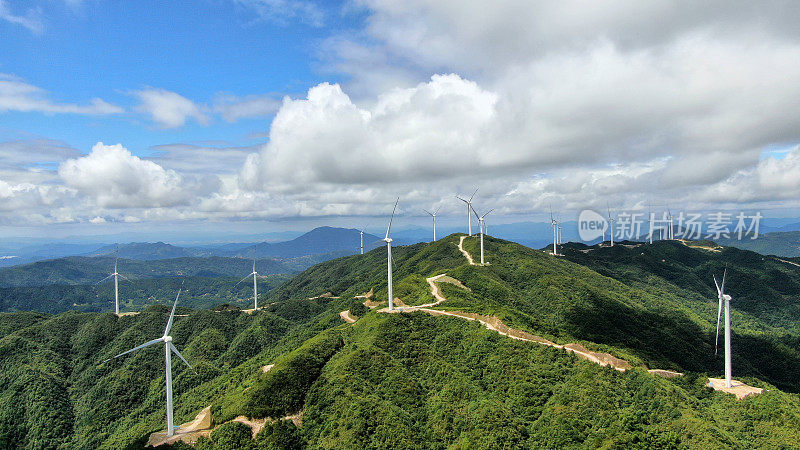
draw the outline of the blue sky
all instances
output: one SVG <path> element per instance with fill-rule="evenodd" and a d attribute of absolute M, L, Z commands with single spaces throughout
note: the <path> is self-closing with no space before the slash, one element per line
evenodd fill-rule
<path fill-rule="evenodd" d="M 777 0 L 758 8 L 712 0 L 690 10 L 679 5 L 618 1 L 597 9 L 591 1 L 573 0 L 559 4 L 544 1 L 360 0 L 317 2 L 306 0 L 223 0 L 114 2 L 106 0 L 0 0 L 0 231 L 8 235 L 149 234 L 186 227 L 218 234 L 234 229 L 246 233 L 304 229 L 323 224 L 354 226 L 381 221 L 400 195 L 398 228 L 427 223 L 423 209 L 441 208 L 441 223 L 463 221 L 461 206 L 454 196 L 478 189 L 477 209 L 495 208 L 494 223 L 546 219 L 551 205 L 565 218 L 576 217 L 583 208 L 645 210 L 648 204 L 670 205 L 675 210 L 758 210 L 773 218 L 795 215 L 800 205 L 800 124 L 794 113 L 800 105 L 800 11 Z"/>
<path fill-rule="evenodd" d="M 139 2 L 111 2 L 87 1 L 75 5 L 51 1 L 46 3 L 23 2 L 8 4 L 21 13 L 30 8 L 42 7 L 42 32 L 32 32 L 24 27 L 0 21 L 0 56 L 0 72 L 17 76 L 28 83 L 46 90 L 52 101 L 81 104 L 95 97 L 132 110 L 137 103 L 131 92 L 150 87 L 156 87 L 178 93 L 197 102 L 212 102 L 217 94 L 272 96 L 278 100 L 285 95 L 301 94 L 322 79 L 316 72 L 318 44 L 333 31 L 356 26 L 361 17 L 354 11 L 345 15 L 334 1 L 319 9 L 324 14 L 322 26 L 278 14 L 264 17 L 252 8 L 221 1 L 180 2 L 143 1 Z M 9 112 L 3 115 L 1 139 L 13 139 L 25 134 L 59 139 L 87 153 L 97 141 L 112 143 L 122 142 L 135 154 L 146 155 L 150 146 L 173 142 L 222 141 L 239 145 L 252 143 L 251 135 L 268 131 L 269 117 L 246 118 L 233 124 L 216 118 L 206 127 L 191 121 L 179 130 L 156 127 L 140 114 L 128 113 L 103 118 L 58 114 L 42 116 L 38 113 Z M 338 81 L 336 76 L 328 75 L 325 80 Z"/>

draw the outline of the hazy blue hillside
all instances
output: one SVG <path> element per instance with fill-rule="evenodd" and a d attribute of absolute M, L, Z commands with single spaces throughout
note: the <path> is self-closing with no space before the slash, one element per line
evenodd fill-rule
<path fill-rule="evenodd" d="M 360 234 L 358 230 L 329 227 L 319 227 L 290 241 L 275 243 L 259 243 L 233 252 L 232 256 L 248 258 L 259 257 L 293 258 L 307 255 L 324 254 L 330 253 L 338 256 L 359 253 L 360 241 Z M 364 239 L 365 250 L 369 250 L 380 245 L 378 242 L 381 238 L 365 232 Z"/>
<path fill-rule="evenodd" d="M 180 247 L 162 242 L 153 243 L 141 242 L 136 243 L 106 245 L 86 255 L 87 256 L 116 256 L 127 259 L 148 260 L 163 259 L 198 256 L 210 256 L 211 252 L 193 248 Z"/>
<path fill-rule="evenodd" d="M 0 269 L 0 287 L 23 286 L 41 286 L 55 284 L 90 284 L 98 282 L 113 272 L 115 257 L 79 257 L 75 256 Z M 183 276 L 216 277 L 242 277 L 251 272 L 253 261 L 241 258 L 211 257 L 188 257 L 147 261 L 122 259 L 118 261 L 118 272 L 130 279 L 157 278 Z M 313 256 L 294 260 L 257 259 L 256 268 L 261 275 L 296 273 L 319 262 Z"/>

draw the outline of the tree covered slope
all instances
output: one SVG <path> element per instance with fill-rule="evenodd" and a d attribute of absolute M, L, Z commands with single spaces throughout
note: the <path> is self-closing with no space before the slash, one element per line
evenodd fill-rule
<path fill-rule="evenodd" d="M 360 305 L 366 292 L 374 304 L 386 301 L 386 258 L 384 249 L 318 264 L 268 293 L 267 309 L 253 313 L 180 309 L 172 336 L 198 374 L 174 363 L 176 423 L 188 421 L 210 404 L 216 430 L 196 448 L 552 448 L 577 447 L 673 448 L 684 447 L 793 447 L 800 439 L 800 418 L 798 334 L 782 317 L 781 304 L 791 309 L 798 296 L 786 291 L 783 303 L 768 299 L 770 313 L 734 306 L 734 376 L 766 392 L 743 400 L 704 387 L 708 375 L 719 376 L 723 364 L 713 351 L 716 304 L 702 270 L 692 275 L 689 269 L 676 279 L 657 274 L 632 253 L 606 260 L 577 248 L 561 258 L 505 241 L 486 237 L 487 266 L 469 265 L 457 246 L 462 235 L 452 235 L 437 242 L 395 248 L 395 295 L 408 305 L 434 302 L 426 278 L 444 273 L 460 281 L 468 290 L 449 283 L 438 284 L 446 300 L 431 308 L 495 316 L 506 324 L 562 344 L 572 342 L 628 360 L 634 368 L 623 372 L 600 366 L 560 349 L 513 339 L 457 317 L 432 316 L 422 311 L 389 315 Z M 162 334 L 168 308 L 155 305 L 136 316 L 118 318 L 110 314 L 67 313 L 51 316 L 35 313 L 0 314 L 0 442 L 25 448 L 138 448 L 164 424 L 164 361 L 160 347 L 101 364 L 104 359 Z M 681 253 L 685 250 L 661 242 L 649 251 L 678 252 L 663 261 L 714 271 L 724 266 L 724 252 Z M 254 440 L 245 424 L 229 422 L 237 417 L 278 419 L 291 415 L 302 419 L 302 426 L 271 419 Z M 731 275 L 749 266 L 750 275 L 771 273 L 771 262 L 748 259 L 745 252 L 728 265 Z M 646 372 L 652 367 L 680 370 L 685 376 L 667 379 Z M 472 255 L 479 255 L 478 240 L 466 237 L 463 248 Z M 359 318 L 353 325 L 342 322 L 338 313 L 346 308 Z M 730 291 L 736 300 L 739 296 L 732 276 Z M 794 283 L 798 273 L 786 272 L 785 276 Z"/>

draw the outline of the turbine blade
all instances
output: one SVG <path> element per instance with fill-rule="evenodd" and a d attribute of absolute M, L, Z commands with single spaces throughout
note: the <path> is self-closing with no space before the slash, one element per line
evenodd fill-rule
<path fill-rule="evenodd" d="M 108 276 L 101 280 L 94 284 L 97 285 L 98 285 L 114 276 L 114 274 L 112 274 Z"/>
<path fill-rule="evenodd" d="M 723 295 L 724 293 L 724 291 L 727 273 L 727 266 L 724 271 L 722 282 L 720 287 L 720 291 Z"/>
<path fill-rule="evenodd" d="M 491 213 L 494 209 L 491 209 L 488 211 L 480 217 L 484 218 Z"/>
<path fill-rule="evenodd" d="M 476 189 L 472 195 L 469 200 L 471 203 L 471 201 L 476 193 L 477 193 L 478 188 L 476 188 Z"/>
<path fill-rule="evenodd" d="M 179 290 L 174 303 L 173 306 L 168 322 L 165 329 L 164 336 L 167 336 L 171 329 L 174 320 L 174 316 L 177 305 L 178 299 L 180 295 L 183 286 L 183 282 L 180 289 L 179 287 Z"/>
<path fill-rule="evenodd" d="M 386 237 L 388 239 L 392 223 L 394 214 L 395 214 L 397 205 L 399 201 L 399 197 L 398 197 L 394 206 L 394 207 L 390 220 L 389 224 L 387 228 Z"/>
<path fill-rule="evenodd" d="M 434 211 L 434 215 L 438 213 L 441 208 L 441 206 Z"/>
<path fill-rule="evenodd" d="M 714 277 L 714 281 L 718 294 L 718 296 L 721 295 L 720 285 L 719 284 L 715 276 Z"/>
<path fill-rule="evenodd" d="M 423 209 L 423 211 L 432 216 L 433 216 L 433 214 L 425 209 Z"/>
<path fill-rule="evenodd" d="M 455 197 L 462 201 L 469 204 L 470 203 L 469 201 L 464 199 L 459 196 L 457 196 Z"/>
<path fill-rule="evenodd" d="M 104 360 L 103 363 L 104 363 L 112 359 L 114 359 L 127 354 L 135 351 L 163 341 L 164 337 L 160 337 L 162 338 L 154 339 L 145 343 L 134 348 L 121 353 L 111 358 Z"/>
<path fill-rule="evenodd" d="M 235 284 L 234 287 L 241 283 L 242 282 L 248 279 L 249 279 L 250 276 L 254 274 L 252 273 L 250 274 L 249 274 Z"/>
<path fill-rule="evenodd" d="M 129 279 L 121 274 L 117 274 L 118 276 L 119 277 L 127 281 L 131 281 Z"/>
<path fill-rule="evenodd" d="M 181 354 L 177 349 L 171 341 L 169 344 L 170 350 L 178 356 L 196 375 L 197 373 L 184 357 Z"/>

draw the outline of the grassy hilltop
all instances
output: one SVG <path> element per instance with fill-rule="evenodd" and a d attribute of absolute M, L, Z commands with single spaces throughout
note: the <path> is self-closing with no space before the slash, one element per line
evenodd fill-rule
<path fill-rule="evenodd" d="M 407 306 L 434 302 L 426 278 L 445 273 L 463 283 L 469 291 L 447 283 L 438 284 L 447 300 L 434 308 L 497 317 L 504 324 L 560 343 L 580 343 L 591 351 L 606 352 L 630 362 L 634 368 L 623 372 L 589 362 L 557 348 L 512 339 L 461 318 L 434 316 L 425 313 L 385 314 L 364 307 L 356 296 L 371 292 L 374 303 L 386 301 L 386 256 L 383 248 L 318 264 L 270 291 L 262 301 L 268 307 L 251 315 L 235 310 L 180 310 L 172 333 L 178 346 L 198 373 L 174 363 L 176 423 L 188 421 L 209 404 L 218 428 L 196 448 L 369 448 L 756 447 L 794 447 L 800 439 L 800 352 L 800 332 L 791 318 L 800 300 L 800 268 L 734 248 L 713 251 L 666 242 L 629 248 L 568 247 L 563 258 L 487 236 L 485 241 L 488 266 L 469 265 L 457 246 L 461 235 L 451 235 L 435 243 L 394 248 L 396 294 Z M 168 311 L 165 306 L 151 306 L 137 316 L 69 312 L 53 316 L 40 313 L 0 314 L 0 443 L 10 448 L 137 448 L 164 425 L 164 356 L 159 346 L 102 365 L 100 361 L 162 334 Z M 721 375 L 721 357 L 714 357 L 715 293 L 710 275 L 728 266 L 734 313 L 734 377 L 768 391 L 742 400 L 704 387 L 706 377 Z M 249 427 L 229 421 L 239 416 L 280 418 L 302 412 L 302 426 L 273 420 L 252 440 Z M 647 367 L 678 370 L 686 376 L 667 379 L 647 373 Z M 463 248 L 477 259 L 478 239 L 466 238 Z M 353 324 L 344 324 L 337 313 L 347 309 L 360 318 Z"/>

